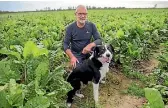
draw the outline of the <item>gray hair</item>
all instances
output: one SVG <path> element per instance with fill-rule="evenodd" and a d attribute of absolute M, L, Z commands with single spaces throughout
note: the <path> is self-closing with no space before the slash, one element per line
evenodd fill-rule
<path fill-rule="evenodd" d="M 78 9 L 82 7 L 86 9 L 87 10 L 86 6 L 82 5 L 78 5 L 76 8 L 75 13 L 77 13 Z"/>

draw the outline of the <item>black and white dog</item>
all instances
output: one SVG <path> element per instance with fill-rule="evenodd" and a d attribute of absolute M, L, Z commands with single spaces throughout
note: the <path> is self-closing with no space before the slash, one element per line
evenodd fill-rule
<path fill-rule="evenodd" d="M 95 104 L 99 103 L 98 102 L 98 98 L 99 94 L 98 90 L 99 88 L 99 84 L 100 82 L 104 83 L 103 78 L 105 78 L 106 74 L 109 70 L 109 63 L 111 62 L 113 55 L 114 51 L 114 47 L 113 49 L 112 45 L 99 45 L 101 46 L 96 46 L 93 51 L 92 55 L 79 66 L 74 69 L 70 74 L 67 79 L 67 80 L 71 85 L 74 88 L 67 93 L 68 98 L 67 99 L 67 103 L 68 107 L 70 107 L 73 101 L 74 94 L 75 95 L 77 95 L 79 97 L 85 97 L 81 94 L 77 93 L 78 89 L 79 91 L 81 87 L 81 83 L 86 84 L 88 84 L 88 81 L 92 81 L 93 82 L 93 86 L 94 96 Z"/>

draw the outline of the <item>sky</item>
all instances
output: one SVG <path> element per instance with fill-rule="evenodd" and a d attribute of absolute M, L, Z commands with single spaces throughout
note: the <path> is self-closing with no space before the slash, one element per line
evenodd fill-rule
<path fill-rule="evenodd" d="M 156 0 L 152 1 L 148 0 L 114 0 L 61 0 L 47 1 L 49 0 L 43 1 L 34 1 L 29 0 L 25 1 L 0 1 L 0 10 L 3 11 L 35 11 L 36 9 L 41 10 L 39 9 L 44 9 L 46 7 L 50 7 L 52 9 L 60 9 L 58 8 L 66 9 L 73 6 L 75 7 L 80 4 L 89 6 L 104 7 L 118 7 L 135 8 L 143 8 L 154 7 L 155 4 L 157 4 L 157 8 L 163 8 L 168 7 L 168 0 L 164 1 Z"/>

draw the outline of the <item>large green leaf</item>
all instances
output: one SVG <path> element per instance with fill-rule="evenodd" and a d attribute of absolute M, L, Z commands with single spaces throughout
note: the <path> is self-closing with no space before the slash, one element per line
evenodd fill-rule
<path fill-rule="evenodd" d="M 10 104 L 10 105 L 20 107 L 18 106 L 23 106 L 24 96 L 25 98 L 24 93 L 22 86 L 22 85 L 15 83 L 17 82 L 13 79 L 10 79 L 10 81 L 8 87 L 9 87 L 8 96 L 6 97 L 8 101 Z"/>
<path fill-rule="evenodd" d="M 145 88 L 145 96 L 148 100 L 150 105 L 150 108 L 164 108 L 164 105 L 161 95 L 157 89 L 153 88 Z"/>
<path fill-rule="evenodd" d="M 20 77 L 20 73 L 18 72 L 12 71 L 10 67 L 10 63 L 7 61 L 0 61 L 0 84 L 4 84 L 8 82 L 10 82 L 8 81 L 12 78 L 15 79 L 19 79 Z"/>
<path fill-rule="evenodd" d="M 12 107 L 9 103 L 7 99 L 6 100 L 7 94 L 6 95 L 5 90 L 1 90 L 0 93 L 0 108 L 11 108 Z"/>
<path fill-rule="evenodd" d="M 50 106 L 50 102 L 48 98 L 44 96 L 37 96 L 33 98 L 27 101 L 29 102 L 26 103 L 24 108 L 48 108 Z"/>
<path fill-rule="evenodd" d="M 120 29 L 119 29 L 116 34 L 118 38 L 120 38 L 124 36 L 124 32 Z"/>
<path fill-rule="evenodd" d="M 6 54 L 7 55 L 16 57 L 18 60 L 21 60 L 21 56 L 18 52 L 10 51 L 6 49 L 1 49 L 0 52 L 0 54 Z"/>
<path fill-rule="evenodd" d="M 23 88 L 21 84 L 17 84 L 14 79 L 10 79 L 10 82 L 5 85 L 3 90 L 0 90 L 0 108 L 8 108 L 19 107 L 23 106 L 24 96 L 24 92 Z"/>
<path fill-rule="evenodd" d="M 25 60 L 28 56 L 33 55 L 33 57 L 37 57 L 41 55 L 45 55 L 48 56 L 48 50 L 44 48 L 38 48 L 34 42 L 30 41 L 26 42 L 26 43 L 23 50 L 23 56 Z"/>
<path fill-rule="evenodd" d="M 35 71 L 36 76 L 35 81 L 35 87 L 37 94 L 42 95 L 44 94 L 44 91 L 40 90 L 39 86 L 42 85 L 44 86 L 47 82 L 49 72 L 48 69 L 48 63 L 46 62 L 41 62 L 38 66 L 36 70 Z"/>

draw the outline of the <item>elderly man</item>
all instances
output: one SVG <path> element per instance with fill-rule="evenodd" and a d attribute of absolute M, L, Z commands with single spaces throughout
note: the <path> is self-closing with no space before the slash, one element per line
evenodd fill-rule
<path fill-rule="evenodd" d="M 101 40 L 100 35 L 97 30 L 96 25 L 91 22 L 87 21 L 87 15 L 88 13 L 86 7 L 82 5 L 78 5 L 75 12 L 76 20 L 76 21 L 70 24 L 66 29 L 65 37 L 64 40 L 63 45 L 65 53 L 69 56 L 70 60 L 70 63 L 73 68 L 80 65 L 87 57 L 88 53 L 91 52 L 92 48 L 97 45 L 101 45 Z M 91 42 L 92 38 L 92 36 L 94 40 L 95 41 Z"/>

